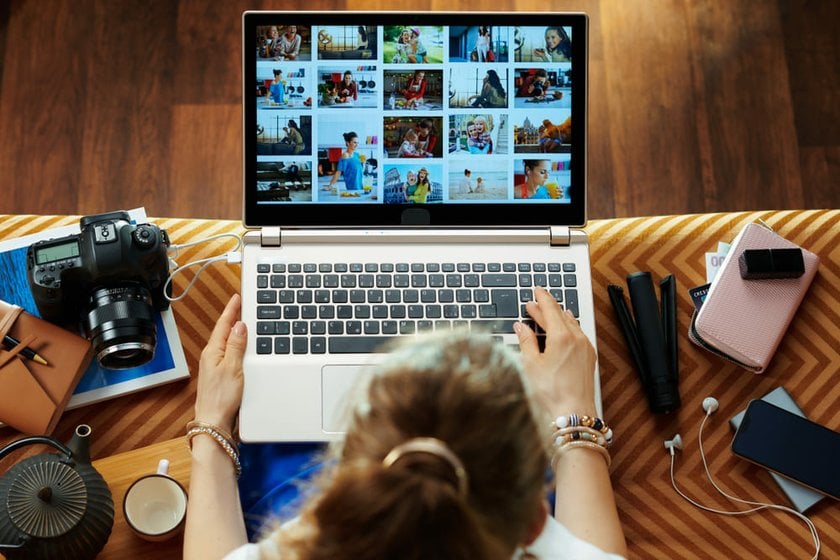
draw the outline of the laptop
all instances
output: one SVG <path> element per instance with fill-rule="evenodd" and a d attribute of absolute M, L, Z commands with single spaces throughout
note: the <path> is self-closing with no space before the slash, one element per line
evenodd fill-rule
<path fill-rule="evenodd" d="M 340 438 L 344 430 L 344 403 L 367 367 L 384 359 L 383 344 L 426 331 L 462 328 L 489 332 L 505 344 L 516 345 L 513 322 L 530 319 L 523 309 L 535 285 L 545 286 L 575 314 L 591 342 L 596 342 L 588 240 L 582 228 L 586 222 L 587 17 L 582 14 L 543 13 L 246 12 L 243 16 L 244 212 L 245 234 L 242 267 L 242 317 L 249 329 L 239 433 L 244 441 L 323 441 Z"/>

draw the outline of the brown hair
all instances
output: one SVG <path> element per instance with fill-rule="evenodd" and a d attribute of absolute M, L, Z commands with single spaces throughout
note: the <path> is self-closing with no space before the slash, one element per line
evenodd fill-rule
<path fill-rule="evenodd" d="M 516 356 L 502 345 L 494 343 L 490 337 L 451 332 L 420 337 L 413 344 L 396 349 L 372 377 L 361 402 L 352 411 L 345 441 L 332 449 L 339 461 L 320 481 L 321 493 L 304 506 L 300 520 L 273 534 L 284 559 L 311 560 L 346 558 L 357 560 L 392 558 L 509 559 L 540 514 L 547 460 L 544 432 L 538 428 Z M 415 437 L 439 438 L 464 463 L 469 487 L 465 497 L 458 492 L 458 478 L 451 464 L 435 454 L 413 452 L 386 468 L 381 461 L 393 448 Z"/>

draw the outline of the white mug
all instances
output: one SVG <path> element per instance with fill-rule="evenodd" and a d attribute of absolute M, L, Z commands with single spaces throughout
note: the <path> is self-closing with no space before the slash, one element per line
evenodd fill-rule
<path fill-rule="evenodd" d="M 188 500 L 186 491 L 180 483 L 168 475 L 169 460 L 161 459 L 156 473 L 143 476 L 133 482 L 126 492 L 123 503 L 123 513 L 130 528 L 141 538 L 151 541 L 161 541 L 173 537 L 182 530 L 185 520 Z"/>

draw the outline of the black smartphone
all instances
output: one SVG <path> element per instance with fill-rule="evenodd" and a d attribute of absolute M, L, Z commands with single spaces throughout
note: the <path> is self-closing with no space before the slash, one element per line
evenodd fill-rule
<path fill-rule="evenodd" d="M 731 449 L 736 455 L 836 499 L 840 498 L 840 433 L 762 400 L 754 400 L 749 403 L 744 416 L 732 442 Z"/>

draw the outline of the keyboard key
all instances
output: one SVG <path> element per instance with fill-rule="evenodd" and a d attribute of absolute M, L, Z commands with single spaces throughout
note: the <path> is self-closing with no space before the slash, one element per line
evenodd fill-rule
<path fill-rule="evenodd" d="M 381 322 L 381 326 L 382 334 L 388 335 L 389 334 L 397 334 L 398 330 L 398 325 L 396 321 L 390 320 Z"/>
<path fill-rule="evenodd" d="M 257 294 L 257 304 L 273 304 L 277 302 L 277 292 L 274 290 L 258 290 L 256 296 Z"/>
<path fill-rule="evenodd" d="M 304 321 L 294 321 L 292 324 L 292 334 L 297 335 L 304 335 L 308 334 L 308 322 Z"/>
<path fill-rule="evenodd" d="M 349 305 L 339 305 L 336 309 L 336 317 L 340 319 L 349 319 L 353 318 L 353 306 Z"/>
<path fill-rule="evenodd" d="M 322 354 L 326 353 L 326 337 L 312 337 L 310 340 L 310 352 L 313 354 Z"/>
<path fill-rule="evenodd" d="M 330 290 L 315 290 L 314 295 L 314 301 L 317 303 L 330 303 Z"/>
<path fill-rule="evenodd" d="M 568 288 L 576 287 L 577 283 L 576 274 L 563 274 L 563 280 L 564 286 Z"/>
<path fill-rule="evenodd" d="M 300 304 L 307 304 L 312 303 L 313 299 L 313 294 L 312 290 L 296 290 L 296 302 Z"/>
<path fill-rule="evenodd" d="M 564 293 L 565 297 L 565 308 L 571 311 L 576 318 L 579 318 L 578 294 L 576 289 L 566 289 Z"/>
<path fill-rule="evenodd" d="M 378 321 L 370 320 L 366 320 L 368 321 L 364 321 L 364 334 L 369 335 L 374 335 L 379 334 L 380 330 L 380 325 Z"/>
<path fill-rule="evenodd" d="M 370 273 L 374 273 L 378 272 L 379 268 L 379 267 L 377 263 L 366 263 L 364 267 L 365 272 Z"/>
<path fill-rule="evenodd" d="M 491 290 L 491 301 L 496 309 L 496 317 L 518 317 L 518 298 L 516 290 Z"/>
<path fill-rule="evenodd" d="M 481 278 L 483 287 L 491 288 L 494 287 L 516 287 L 516 274 L 496 274 L 484 273 Z"/>
<path fill-rule="evenodd" d="M 416 332 L 416 325 L 415 321 L 411 320 L 400 320 L 399 323 L 399 332 L 404 335 L 413 334 Z"/>
<path fill-rule="evenodd" d="M 272 338 L 268 337 L 258 337 L 256 340 L 256 348 L 257 354 L 270 354 L 272 350 Z"/>
<path fill-rule="evenodd" d="M 414 304 L 416 305 L 408 305 L 408 317 L 412 319 L 418 319 L 424 317 L 424 305 Z"/>
<path fill-rule="evenodd" d="M 357 335 L 362 333 L 362 321 L 347 321 L 345 325 L 345 330 L 346 334 L 351 335 Z"/>
<path fill-rule="evenodd" d="M 269 279 L 267 275 L 261 274 L 263 275 L 258 275 L 257 280 L 257 288 L 259 289 L 263 289 L 268 287 L 269 283 Z"/>
<path fill-rule="evenodd" d="M 270 335 L 275 334 L 275 321 L 257 321 L 257 335 Z"/>
<path fill-rule="evenodd" d="M 503 263 L 502 268 L 503 272 L 515 272 L 517 271 L 517 267 L 516 263 Z"/>
<path fill-rule="evenodd" d="M 320 263 L 318 267 L 319 272 L 324 273 L 328 273 L 332 272 L 333 268 L 332 269 L 332 264 L 328 263 Z"/>
<path fill-rule="evenodd" d="M 301 318 L 309 320 L 318 318 L 318 307 L 314 305 L 302 305 L 301 308 Z"/>
<path fill-rule="evenodd" d="M 304 288 L 304 275 L 289 275 L 287 278 L 287 287 L 292 288 Z"/>
<path fill-rule="evenodd" d="M 563 272 L 574 272 L 576 271 L 576 267 L 575 263 L 563 263 L 562 268 Z"/>
<path fill-rule="evenodd" d="M 300 311 L 298 306 L 294 305 L 284 305 L 283 308 L 283 318 L 287 320 L 292 320 L 300 318 Z"/>
<path fill-rule="evenodd" d="M 282 315 L 282 308 L 279 306 L 258 306 L 257 309 L 257 319 L 280 319 Z"/>
<path fill-rule="evenodd" d="M 275 337 L 274 340 L 273 349 L 275 354 L 290 354 L 290 337 Z"/>
<path fill-rule="evenodd" d="M 285 273 L 286 271 L 286 265 L 283 263 L 276 263 L 272 265 L 272 272 L 279 273 Z"/>
<path fill-rule="evenodd" d="M 257 272 L 260 273 L 268 273 L 270 270 L 270 265 L 268 264 L 261 263 L 257 264 Z"/>
<path fill-rule="evenodd" d="M 433 321 L 429 320 L 421 320 L 417 322 L 417 328 L 418 332 L 425 332 L 432 331 L 434 326 Z"/>
<path fill-rule="evenodd" d="M 281 289 L 286 287 L 286 277 L 282 275 L 273 274 L 270 278 L 270 287 L 277 289 Z"/>
<path fill-rule="evenodd" d="M 295 299 L 295 290 L 280 290 L 278 293 L 278 303 L 285 304 L 290 303 L 294 303 Z"/>
<path fill-rule="evenodd" d="M 499 334 L 514 333 L 513 325 L 518 321 L 510 319 L 488 320 L 483 320 L 479 319 L 471 321 L 470 326 L 472 330 L 484 332 L 488 332 L 494 334 Z"/>
<path fill-rule="evenodd" d="M 292 263 L 288 265 L 288 272 L 291 273 L 299 273 L 303 270 L 301 264 L 297 263 Z M 278 272 L 282 272 L 282 270 L 275 270 Z M 282 267 L 284 265 L 274 265 Z"/>
<path fill-rule="evenodd" d="M 305 337 L 292 337 L 292 352 L 295 354 L 304 354 L 308 353 L 308 339 Z"/>
<path fill-rule="evenodd" d="M 328 351 L 333 354 L 352 353 L 370 353 L 380 351 L 380 348 L 391 341 L 394 338 L 390 336 L 345 336 L 341 337 L 332 337 L 328 339 Z"/>
<path fill-rule="evenodd" d="M 318 318 L 326 320 L 335 318 L 335 312 L 336 314 L 335 306 L 331 305 L 318 305 Z"/>
<path fill-rule="evenodd" d="M 322 335 L 326 334 L 326 321 L 312 321 L 310 324 L 310 333 L 314 335 Z"/>
<path fill-rule="evenodd" d="M 332 320 L 328 322 L 328 333 L 331 335 L 339 335 L 344 334 L 344 325 L 343 321 Z"/>
<path fill-rule="evenodd" d="M 387 305 L 374 305 L 372 308 L 372 317 L 375 319 L 384 319 L 388 318 L 388 314 L 389 310 Z"/>

